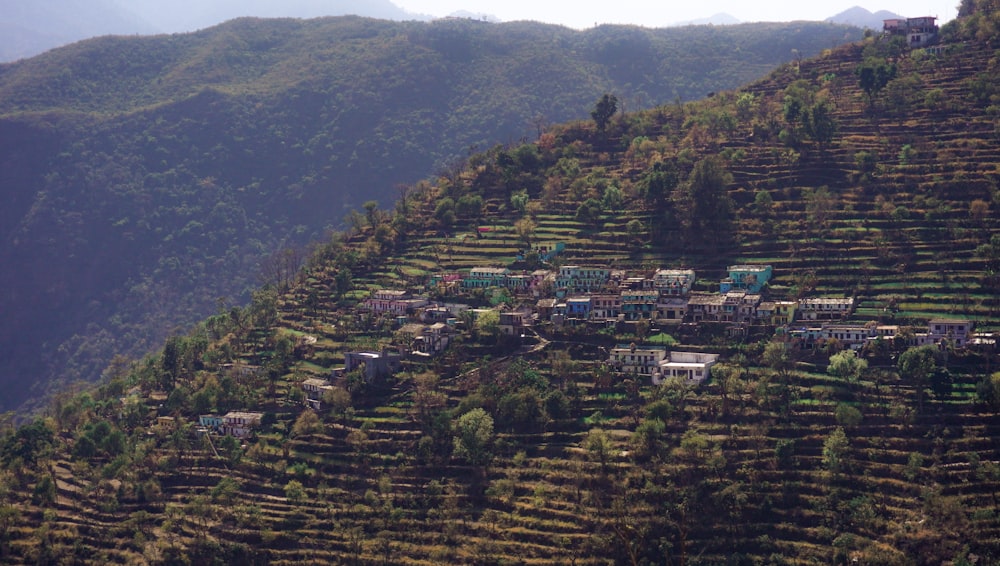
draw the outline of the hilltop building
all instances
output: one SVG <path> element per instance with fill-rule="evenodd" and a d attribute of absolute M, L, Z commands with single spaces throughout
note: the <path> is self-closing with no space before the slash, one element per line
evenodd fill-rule
<path fill-rule="evenodd" d="M 907 37 L 907 43 L 910 48 L 917 48 L 926 46 L 932 44 L 937 38 L 939 27 L 936 23 L 936 17 L 926 16 L 922 17 L 901 19 L 888 19 L 883 21 L 883 32 L 890 35 Z"/>

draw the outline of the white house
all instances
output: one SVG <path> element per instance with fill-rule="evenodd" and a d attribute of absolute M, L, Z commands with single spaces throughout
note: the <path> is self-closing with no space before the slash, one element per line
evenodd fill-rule
<path fill-rule="evenodd" d="M 718 360 L 719 354 L 690 352 L 670 352 L 668 358 L 661 361 L 658 365 L 657 372 L 653 374 L 653 383 L 658 384 L 666 379 L 682 379 L 689 384 L 699 384 L 709 377 L 711 368 Z"/>

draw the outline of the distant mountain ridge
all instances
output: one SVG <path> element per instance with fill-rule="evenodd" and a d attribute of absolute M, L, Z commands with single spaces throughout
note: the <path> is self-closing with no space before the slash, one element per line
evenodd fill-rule
<path fill-rule="evenodd" d="M 891 19 L 898 19 L 904 17 L 894 13 L 884 10 L 880 10 L 874 13 L 860 6 L 855 6 L 851 8 L 824 20 L 831 23 L 850 25 L 876 30 L 882 30 L 884 20 Z"/>
<path fill-rule="evenodd" d="M 350 14 L 398 21 L 423 18 L 403 10 L 388 0 L 284 0 L 277 2 L 266 0 L 178 0 L 167 3 L 160 0 L 43 0 L 20 1 L 6 1 L 0 14 L 0 62 L 12 61 L 33 56 L 53 48 L 81 40 L 110 34 L 123 35 L 188 32 L 206 28 L 239 17 L 281 17 L 310 18 Z"/>
<path fill-rule="evenodd" d="M 727 13 L 717 13 L 712 16 L 679 22 L 672 24 L 672 26 L 706 25 L 735 25 L 741 23 L 739 19 Z"/>

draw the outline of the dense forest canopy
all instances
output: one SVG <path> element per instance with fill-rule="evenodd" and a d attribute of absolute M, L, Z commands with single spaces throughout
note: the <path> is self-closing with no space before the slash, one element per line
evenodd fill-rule
<path fill-rule="evenodd" d="M 533 23 L 490 24 L 464 20 L 398 23 L 354 17 L 307 20 L 240 19 L 194 34 L 95 38 L 0 68 L 0 183 L 6 204 L 0 212 L 2 312 L 0 324 L 0 381 L 9 387 L 2 406 L 10 408 L 55 380 L 96 379 L 114 353 L 140 354 L 176 327 L 247 300 L 270 256 L 280 249 L 304 246 L 370 199 L 387 205 L 398 197 L 397 186 L 452 166 L 474 149 L 536 135 L 548 124 L 587 116 L 592 102 L 606 92 L 616 93 L 627 113 L 658 103 L 691 99 L 745 82 L 800 54 L 807 55 L 860 36 L 858 28 L 807 23 L 664 29 L 606 26 L 583 32 Z"/>

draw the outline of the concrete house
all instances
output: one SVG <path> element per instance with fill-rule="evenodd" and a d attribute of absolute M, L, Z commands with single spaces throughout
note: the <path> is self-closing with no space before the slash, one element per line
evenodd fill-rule
<path fill-rule="evenodd" d="M 558 289 L 563 290 L 568 294 L 594 292 L 598 291 L 609 281 L 610 272 L 609 268 L 573 266 L 561 266 L 555 284 Z"/>
<path fill-rule="evenodd" d="M 596 320 L 616 320 L 621 312 L 621 296 L 616 294 L 597 294 L 591 296 L 591 319 Z"/>
<path fill-rule="evenodd" d="M 621 292 L 621 312 L 625 320 L 632 321 L 643 319 L 651 319 L 655 317 L 658 303 L 660 295 L 658 291 L 652 290 L 628 290 Z"/>
<path fill-rule="evenodd" d="M 221 433 L 241 439 L 248 438 L 259 425 L 263 417 L 263 413 L 255 412 L 232 411 L 222 417 L 222 421 Z"/>
<path fill-rule="evenodd" d="M 656 306 L 656 316 L 658 320 L 668 322 L 678 323 L 682 322 L 687 315 L 688 307 L 688 299 L 683 297 L 661 297 Z"/>
<path fill-rule="evenodd" d="M 659 365 L 666 357 L 667 353 L 664 348 L 656 347 L 639 347 L 633 344 L 628 346 L 619 346 L 611 350 L 608 362 L 615 371 L 625 374 L 635 374 L 645 376 L 652 376 L 659 371 Z"/>
<path fill-rule="evenodd" d="M 734 290 L 742 290 L 754 293 L 759 293 L 767 282 L 771 279 L 773 272 L 771 265 L 741 264 L 743 265 L 733 265 L 728 267 L 728 277 L 722 280 L 720 287 L 720 292 L 724 293 Z"/>
<path fill-rule="evenodd" d="M 654 288 L 663 296 L 683 297 L 689 294 L 696 279 L 694 270 L 689 269 L 661 269 L 654 272 L 653 279 Z"/>
<path fill-rule="evenodd" d="M 589 320 L 591 313 L 592 305 L 590 296 L 578 296 L 567 298 L 565 302 L 566 306 L 566 317 L 581 320 Z"/>
<path fill-rule="evenodd" d="M 844 297 L 842 298 L 815 298 L 799 299 L 797 313 L 800 320 L 808 321 L 817 320 L 841 320 L 850 316 L 854 308 L 854 297 Z"/>
<path fill-rule="evenodd" d="M 653 383 L 658 384 L 665 379 L 682 379 L 689 384 L 699 384 L 709 377 L 711 368 L 718 360 L 720 354 L 687 352 L 670 352 L 667 358 L 659 362 L 658 371 L 653 377 Z"/>
<path fill-rule="evenodd" d="M 507 278 L 510 273 L 509 269 L 505 268 L 485 267 L 475 267 L 470 270 L 469 274 L 463 277 L 461 284 L 462 288 L 469 289 L 497 287 L 505 287 L 507 283 Z"/>
<path fill-rule="evenodd" d="M 938 36 L 939 28 L 936 23 L 936 17 L 925 16 L 920 17 L 901 19 L 887 19 L 883 21 L 883 32 L 889 35 L 905 37 L 910 48 L 924 47 L 934 43 Z"/>
<path fill-rule="evenodd" d="M 502 335 L 509 336 L 521 336 L 526 328 L 531 324 L 531 312 L 523 310 L 514 310 L 499 313 L 499 330 Z"/>
<path fill-rule="evenodd" d="M 366 381 L 370 382 L 379 378 L 391 377 L 401 366 L 402 357 L 397 353 L 385 350 L 381 352 L 359 351 L 345 353 L 345 364 L 342 372 L 347 373 L 362 367 Z"/>
<path fill-rule="evenodd" d="M 877 339 L 876 327 L 858 324 L 826 324 L 818 327 L 806 327 L 789 329 L 789 335 L 797 346 L 804 350 L 810 350 L 833 341 L 839 342 L 843 347 L 858 351 L 870 340 Z"/>
<path fill-rule="evenodd" d="M 688 317 L 693 322 L 704 322 L 719 321 L 721 316 L 723 304 L 726 296 L 718 294 L 711 294 L 697 293 L 691 295 L 688 299 Z"/>
<path fill-rule="evenodd" d="M 326 379 L 308 378 L 302 384 L 302 388 L 305 394 L 305 404 L 315 410 L 320 410 L 324 393 L 334 387 Z"/>
<path fill-rule="evenodd" d="M 955 347 L 962 348 L 967 346 L 973 334 L 974 325 L 972 321 L 961 319 L 935 319 L 928 322 L 927 342 L 935 344 L 942 345 L 949 343 Z"/>
<path fill-rule="evenodd" d="M 411 314 L 418 308 L 425 307 L 428 303 L 428 299 L 421 297 L 413 297 L 407 291 L 382 289 L 374 291 L 369 299 L 365 300 L 365 304 L 374 314 L 390 314 L 399 316 Z"/>

